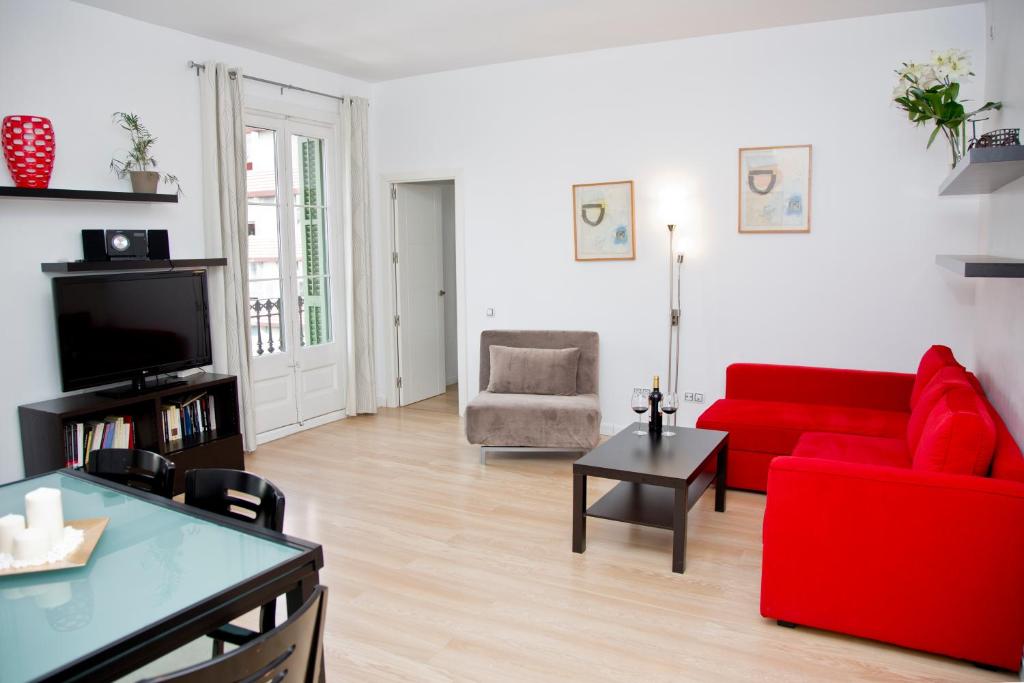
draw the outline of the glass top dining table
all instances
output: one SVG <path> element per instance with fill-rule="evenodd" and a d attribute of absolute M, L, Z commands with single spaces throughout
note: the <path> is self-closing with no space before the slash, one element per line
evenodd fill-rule
<path fill-rule="evenodd" d="M 152 627 L 164 625 L 168 632 L 204 613 L 200 606 L 216 607 L 235 598 L 240 587 L 273 579 L 276 569 L 292 571 L 298 557 L 314 549 L 322 566 L 322 554 L 318 546 L 255 529 L 168 501 L 132 491 L 77 472 L 60 471 L 0 486 L 0 515 L 24 512 L 24 494 L 43 485 L 61 490 L 65 520 L 106 517 L 110 520 L 86 566 L 45 572 L 0 576 L 0 682 L 9 683 L 37 680 L 93 680 L 109 678 L 99 672 L 107 661 L 116 660 L 125 647 L 143 648 L 159 635 Z"/>

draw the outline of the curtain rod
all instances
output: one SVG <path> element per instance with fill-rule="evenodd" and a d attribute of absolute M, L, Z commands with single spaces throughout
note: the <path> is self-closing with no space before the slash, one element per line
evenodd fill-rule
<path fill-rule="evenodd" d="M 339 96 L 271 80 L 243 74 L 243 78 L 249 80 L 292 90 L 329 98 L 344 102 L 351 98 L 344 96 Z M 195 69 L 197 75 L 206 68 L 205 64 L 200 63 L 190 60 L 188 63 L 188 68 Z"/>

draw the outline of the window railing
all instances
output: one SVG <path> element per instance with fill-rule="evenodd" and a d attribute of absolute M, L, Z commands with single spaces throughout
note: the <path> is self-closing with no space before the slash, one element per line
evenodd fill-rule
<path fill-rule="evenodd" d="M 257 356 L 276 353 L 284 351 L 284 344 L 281 331 L 282 323 L 281 298 L 262 298 L 250 297 L 249 302 L 249 309 L 251 344 L 252 348 Z M 304 297 L 298 296 L 298 303 L 299 341 L 300 346 L 305 346 L 304 313 Z"/>
<path fill-rule="evenodd" d="M 283 351 L 281 335 L 282 318 L 280 298 L 249 298 L 251 346 L 257 356 Z"/>

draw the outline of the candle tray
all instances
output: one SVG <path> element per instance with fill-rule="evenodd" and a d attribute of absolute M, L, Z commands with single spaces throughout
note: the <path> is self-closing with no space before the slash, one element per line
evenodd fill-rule
<path fill-rule="evenodd" d="M 64 526 L 70 526 L 84 532 L 83 542 L 62 561 L 18 568 L 0 569 L 0 578 L 6 576 L 51 571 L 86 566 L 109 520 L 108 516 L 84 519 L 66 521 Z"/>

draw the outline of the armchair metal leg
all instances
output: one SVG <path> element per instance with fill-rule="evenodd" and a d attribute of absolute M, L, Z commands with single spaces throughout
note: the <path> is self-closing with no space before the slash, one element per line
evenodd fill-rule
<path fill-rule="evenodd" d="M 550 447 L 521 447 L 485 446 L 480 446 L 480 464 L 486 465 L 488 451 L 516 453 L 544 453 L 548 452 L 561 453 L 575 453 L 581 455 L 588 453 L 588 449 L 572 448 Z"/>

